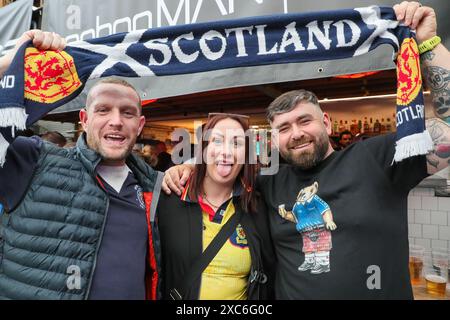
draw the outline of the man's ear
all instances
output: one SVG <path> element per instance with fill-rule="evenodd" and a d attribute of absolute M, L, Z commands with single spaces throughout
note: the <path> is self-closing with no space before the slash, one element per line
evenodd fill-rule
<path fill-rule="evenodd" d="M 327 134 L 330 136 L 332 133 L 332 125 L 329 116 L 325 111 L 323 114 L 323 122 L 326 128 Z"/>
<path fill-rule="evenodd" d="M 145 125 L 146 120 L 145 116 L 142 115 L 140 118 L 139 123 L 138 136 L 141 134 L 143 129 Z"/>
<path fill-rule="evenodd" d="M 272 127 L 271 134 L 271 142 L 274 147 L 275 145 L 275 148 L 279 149 L 279 133 L 278 129 L 276 129 Z"/>
<path fill-rule="evenodd" d="M 84 131 L 88 130 L 87 129 L 88 121 L 88 113 L 86 109 L 81 109 L 79 113 L 80 122 L 81 122 Z"/>

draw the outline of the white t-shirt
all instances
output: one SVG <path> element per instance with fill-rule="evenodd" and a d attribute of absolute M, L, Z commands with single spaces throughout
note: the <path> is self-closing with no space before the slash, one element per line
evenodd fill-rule
<path fill-rule="evenodd" d="M 119 194 L 128 175 L 131 171 L 127 165 L 119 166 L 97 165 L 97 173 Z"/>

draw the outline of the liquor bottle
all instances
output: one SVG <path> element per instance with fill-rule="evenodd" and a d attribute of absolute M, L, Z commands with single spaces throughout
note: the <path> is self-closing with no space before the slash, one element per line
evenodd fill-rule
<path fill-rule="evenodd" d="M 386 131 L 385 119 L 383 118 L 382 117 L 381 122 L 380 133 L 384 134 Z"/>
<path fill-rule="evenodd" d="M 339 128 L 337 120 L 335 120 L 333 126 L 333 134 L 336 135 L 340 132 L 338 130 Z"/>
<path fill-rule="evenodd" d="M 362 129 L 363 131 L 362 124 L 362 120 L 360 120 L 362 119 L 358 120 L 358 133 L 362 133 L 363 132 Z"/>
<path fill-rule="evenodd" d="M 393 132 L 392 128 L 392 124 L 391 123 L 390 118 L 387 118 L 386 130 L 388 133 Z"/>
<path fill-rule="evenodd" d="M 345 131 L 345 127 L 343 123 L 343 120 L 340 120 L 339 130 L 338 128 L 339 133 Z"/>
<path fill-rule="evenodd" d="M 343 130 L 349 130 L 350 128 L 348 124 L 348 122 L 349 121 L 345 120 L 345 124 L 344 125 L 345 129 Z"/>
<path fill-rule="evenodd" d="M 381 124 L 377 118 L 376 120 L 373 128 L 373 132 L 376 134 L 380 134 L 381 132 Z"/>
<path fill-rule="evenodd" d="M 350 126 L 350 131 L 354 137 L 358 132 L 358 126 L 355 119 L 354 120 L 353 118 L 352 123 Z"/>
<path fill-rule="evenodd" d="M 370 117 L 369 130 L 368 132 L 371 133 L 373 132 L 373 119 L 371 118 Z"/>
<path fill-rule="evenodd" d="M 370 129 L 369 131 L 369 124 L 367 120 L 367 117 L 364 118 L 363 131 L 365 133 L 369 133 Z"/>

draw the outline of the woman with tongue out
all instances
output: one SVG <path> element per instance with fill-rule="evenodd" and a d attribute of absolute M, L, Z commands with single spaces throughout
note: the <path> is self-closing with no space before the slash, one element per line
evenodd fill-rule
<path fill-rule="evenodd" d="M 158 202 L 157 217 L 161 240 L 162 257 L 163 297 L 170 300 L 177 296 L 183 299 L 231 300 L 260 299 L 270 298 L 272 278 L 269 271 L 272 267 L 269 263 L 273 257 L 269 231 L 263 213 L 264 205 L 260 205 L 254 188 L 257 168 L 255 164 L 250 164 L 249 139 L 245 134 L 249 128 L 248 117 L 234 114 L 210 114 L 202 134 L 202 148 L 197 156 L 198 161 L 181 197 L 175 194 L 167 195 L 162 193 Z M 185 279 L 192 264 L 200 258 L 203 252 L 231 217 L 237 213 L 242 214 L 239 222 L 230 234 L 227 240 L 199 277 L 187 285 Z"/>

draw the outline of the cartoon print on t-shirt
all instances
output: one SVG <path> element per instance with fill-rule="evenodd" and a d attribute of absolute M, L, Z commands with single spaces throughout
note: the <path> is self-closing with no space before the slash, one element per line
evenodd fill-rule
<path fill-rule="evenodd" d="M 280 216 L 289 221 L 296 223 L 296 229 L 302 235 L 303 243 L 303 248 L 302 250 L 305 255 L 305 261 L 298 268 L 299 271 L 305 271 L 309 270 L 313 274 L 319 274 L 330 271 L 330 252 L 332 247 L 331 234 L 330 230 L 335 230 L 337 227 L 333 220 L 332 212 L 328 204 L 317 195 L 319 185 L 317 181 L 313 184 L 300 190 L 297 196 L 296 202 L 291 211 L 287 211 L 284 204 L 279 205 L 278 211 Z"/>

